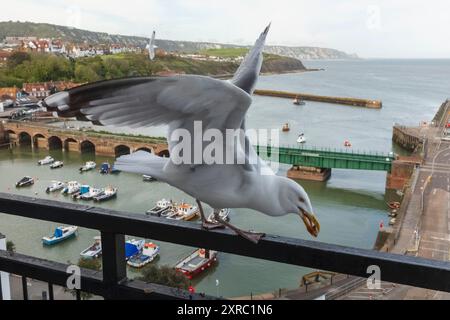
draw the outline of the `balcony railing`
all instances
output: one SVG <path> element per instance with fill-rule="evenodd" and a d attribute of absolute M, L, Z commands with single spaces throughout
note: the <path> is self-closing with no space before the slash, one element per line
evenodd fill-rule
<path fill-rule="evenodd" d="M 147 238 L 188 246 L 206 248 L 233 254 L 311 268 L 336 272 L 361 277 L 369 277 L 367 270 L 369 266 L 378 266 L 381 271 L 381 280 L 384 281 L 442 291 L 450 292 L 450 263 L 446 262 L 347 247 L 305 240 L 268 235 L 256 245 L 226 230 L 212 231 L 204 231 L 200 224 L 162 219 L 154 217 L 75 204 L 2 193 L 0 193 L 0 212 L 23 217 L 79 226 L 100 231 L 103 251 L 103 270 L 99 272 L 83 269 L 81 275 L 81 290 L 110 299 L 214 299 L 214 297 L 202 295 L 154 284 L 147 284 L 141 281 L 127 279 L 124 247 L 125 235 Z M 16 253 L 12 254 L 0 250 L 0 271 L 8 272 L 42 281 L 49 283 L 49 289 L 54 285 L 65 286 L 68 275 L 66 271 L 68 265 Z M 52 289 L 48 294 L 52 299 Z"/>

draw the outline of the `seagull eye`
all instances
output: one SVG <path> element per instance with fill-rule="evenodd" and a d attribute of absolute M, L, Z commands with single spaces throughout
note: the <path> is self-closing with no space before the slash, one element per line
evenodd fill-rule
<path fill-rule="evenodd" d="M 299 197 L 300 202 L 305 203 L 305 199 L 304 199 L 300 197 L 300 199 Z"/>

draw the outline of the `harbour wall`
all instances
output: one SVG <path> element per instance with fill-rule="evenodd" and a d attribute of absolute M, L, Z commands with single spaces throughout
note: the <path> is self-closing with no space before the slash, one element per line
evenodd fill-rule
<path fill-rule="evenodd" d="M 382 102 L 379 100 L 364 99 L 356 98 L 339 97 L 325 96 L 316 95 L 301 93 L 295 93 L 283 91 L 267 90 L 255 90 L 253 94 L 264 96 L 276 97 L 283 98 L 292 99 L 292 100 L 297 98 L 302 100 L 320 102 L 353 106 L 363 107 L 367 108 L 376 109 L 382 109 Z"/>

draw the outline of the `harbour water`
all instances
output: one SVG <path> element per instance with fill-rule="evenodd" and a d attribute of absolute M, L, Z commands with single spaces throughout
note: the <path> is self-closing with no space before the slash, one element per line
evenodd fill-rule
<path fill-rule="evenodd" d="M 326 71 L 297 74 L 263 76 L 257 88 L 305 92 L 319 94 L 380 99 L 383 103 L 383 109 L 375 110 L 310 102 L 303 106 L 293 106 L 291 101 L 276 98 L 256 97 L 249 113 L 248 126 L 252 128 L 281 128 L 283 123 L 289 122 L 292 129 L 290 133 L 280 135 L 282 144 L 294 144 L 299 132 L 305 132 L 309 145 L 342 149 L 344 140 L 351 140 L 354 149 L 387 152 L 392 150 L 391 136 L 393 123 L 416 124 L 423 120 L 429 120 L 450 91 L 450 60 L 364 60 L 360 61 L 321 61 L 304 63 L 311 68 L 325 68 Z M 53 179 L 66 181 L 73 180 L 96 186 L 114 185 L 119 188 L 118 198 L 101 204 L 102 207 L 144 214 L 158 200 L 165 197 L 178 201 L 194 201 L 182 192 L 160 182 L 145 183 L 139 175 L 123 173 L 104 176 L 95 171 L 79 174 L 78 169 L 85 161 L 94 160 L 99 164 L 104 161 L 111 162 L 115 160 L 92 155 L 55 151 L 49 152 L 54 158 L 64 160 L 64 168 L 55 170 L 35 165 L 37 161 L 47 155 L 46 151 L 17 148 L 13 150 L 0 150 L 0 191 L 65 201 L 73 201 L 57 193 L 49 195 L 45 194 L 45 188 Z M 310 196 L 322 226 L 319 241 L 364 248 L 372 248 L 381 221 L 387 222 L 384 189 L 386 173 L 382 172 L 333 170 L 332 177 L 327 183 L 311 182 L 301 182 Z M 221 253 L 218 265 L 192 283 L 198 291 L 230 297 L 276 291 L 280 288 L 295 288 L 303 274 L 312 271 L 308 269 Z M 0 231 L 15 243 L 18 252 L 62 262 L 77 262 L 80 252 L 90 244 L 97 231 L 81 229 L 78 237 L 51 248 L 42 247 L 41 237 L 52 232 L 57 224 L 31 220 L 0 214 Z M 294 215 L 278 218 L 271 218 L 249 210 L 239 209 L 231 213 L 232 222 L 244 228 L 285 236 L 310 239 L 300 219 Z M 161 258 L 155 263 L 172 266 L 190 252 L 190 248 L 161 242 Z M 26 174 L 36 178 L 35 186 L 16 190 L 13 184 Z M 143 134 L 164 135 L 163 127 L 137 131 Z M 138 132 L 135 130 L 106 128 L 111 131 Z M 140 274 L 129 268 L 129 276 L 133 277 Z M 283 166 L 279 173 L 283 175 L 288 167 Z M 220 284 L 216 288 L 216 278 Z"/>

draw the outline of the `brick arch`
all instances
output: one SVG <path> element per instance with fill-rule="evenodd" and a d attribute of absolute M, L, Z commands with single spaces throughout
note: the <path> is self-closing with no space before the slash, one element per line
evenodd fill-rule
<path fill-rule="evenodd" d="M 32 138 L 30 134 L 26 131 L 21 131 L 18 135 L 19 146 L 20 145 L 31 145 L 32 143 Z"/>
<path fill-rule="evenodd" d="M 137 151 L 144 151 L 150 153 L 154 154 L 152 153 L 154 153 L 154 149 L 151 147 L 141 146 L 143 147 L 139 147 L 134 150 Z"/>
<path fill-rule="evenodd" d="M 63 144 L 64 150 L 69 151 L 71 151 L 70 144 L 73 143 L 77 143 L 78 145 L 78 141 L 76 139 L 69 137 L 70 138 L 65 138 L 63 142 Z"/>
<path fill-rule="evenodd" d="M 50 150 L 61 150 L 63 147 L 63 142 L 61 138 L 57 136 L 52 136 L 48 138 L 48 145 Z"/>
<path fill-rule="evenodd" d="M 170 155 L 170 153 L 168 149 L 164 149 L 160 150 L 157 154 L 158 156 L 163 157 L 169 157 Z"/>
<path fill-rule="evenodd" d="M 35 147 L 39 147 L 39 143 L 38 139 L 40 138 L 43 139 L 47 139 L 47 138 L 44 134 L 40 133 L 34 133 L 33 137 L 32 138 L 32 142 Z"/>
<path fill-rule="evenodd" d="M 114 147 L 114 151 L 115 157 L 119 157 L 123 155 L 126 155 L 131 153 L 131 148 L 128 146 L 123 144 L 119 144 Z"/>
<path fill-rule="evenodd" d="M 92 141 L 88 140 L 83 140 L 80 144 L 80 149 L 81 153 L 88 153 L 92 152 L 95 153 L 96 147 L 94 143 Z"/>

